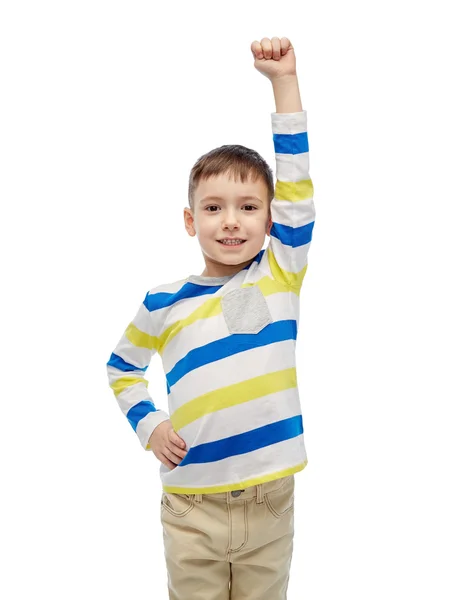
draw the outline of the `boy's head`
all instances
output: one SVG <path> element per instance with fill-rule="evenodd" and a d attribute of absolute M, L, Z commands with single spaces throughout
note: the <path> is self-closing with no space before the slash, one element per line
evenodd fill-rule
<path fill-rule="evenodd" d="M 190 173 L 188 194 L 190 207 L 184 209 L 185 227 L 190 236 L 198 236 L 206 267 L 203 275 L 210 276 L 232 275 L 248 265 L 262 248 L 265 238 L 269 234 L 272 223 L 270 213 L 270 204 L 274 194 L 273 174 L 271 169 L 264 159 L 255 151 L 240 145 L 224 145 L 209 152 L 198 159 Z M 228 238 L 243 242 L 225 246 L 224 241 Z"/>

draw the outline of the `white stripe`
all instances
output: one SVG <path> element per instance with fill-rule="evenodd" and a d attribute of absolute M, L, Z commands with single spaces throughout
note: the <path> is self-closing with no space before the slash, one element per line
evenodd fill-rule
<path fill-rule="evenodd" d="M 265 297 L 269 310 L 274 322 L 285 320 L 296 319 L 299 301 L 298 297 L 294 292 L 287 290 L 271 294 Z"/>
<path fill-rule="evenodd" d="M 272 222 L 295 228 L 309 224 L 315 220 L 315 206 L 312 196 L 310 198 L 296 202 L 292 202 L 287 200 L 273 200 L 271 206 Z"/>
<path fill-rule="evenodd" d="M 138 329 L 143 332 L 151 336 L 158 336 L 158 324 L 152 313 L 150 313 L 145 305 L 143 300 L 138 309 L 135 315 L 130 323 L 134 325 Z M 118 345 L 125 343 L 125 347 L 130 345 L 130 343 L 126 337 L 125 338 L 125 331 Z"/>
<path fill-rule="evenodd" d="M 293 154 L 275 153 L 276 163 L 276 179 L 283 182 L 295 182 L 310 179 L 309 170 L 309 152 L 304 152 L 297 154 Z"/>
<path fill-rule="evenodd" d="M 202 366 L 188 373 L 172 386 L 169 396 L 170 414 L 184 404 L 201 395 L 253 378 L 282 370 L 296 367 L 294 348 L 295 344 L 294 340 L 286 340 L 265 346 L 250 349 Z"/>
<path fill-rule="evenodd" d="M 191 324 L 182 328 L 180 332 L 167 343 L 162 355 L 163 366 L 166 373 L 170 372 L 175 364 L 191 350 L 197 348 L 221 338 L 228 337 L 230 334 L 222 313 L 218 314 L 220 315 L 197 320 Z"/>
<path fill-rule="evenodd" d="M 177 432 L 187 444 L 187 448 L 201 444 L 215 441 L 244 433 L 297 415 L 301 413 L 298 388 L 290 388 L 247 402 L 208 414 L 182 428 Z"/>
<path fill-rule="evenodd" d="M 306 244 L 295 248 L 283 245 L 277 238 L 272 238 L 270 244 L 272 250 L 277 264 L 285 271 L 297 273 L 302 270 L 307 263 L 308 254 L 311 243 Z"/>
<path fill-rule="evenodd" d="M 245 282 L 246 284 L 258 282 L 261 279 L 267 276 L 272 277 L 270 270 L 264 269 L 264 262 L 262 265 L 262 262 L 266 253 L 266 247 L 259 263 L 254 262 L 248 271 L 248 273 Z"/>
<path fill-rule="evenodd" d="M 129 410 L 142 401 L 149 401 L 154 404 L 153 398 L 149 394 L 148 389 L 144 382 L 140 382 L 123 389 L 116 397 L 118 403 L 123 413 L 127 414 Z"/>
<path fill-rule="evenodd" d="M 307 129 L 307 111 L 303 110 L 295 113 L 279 113 L 275 112 L 271 113 L 271 118 L 272 132 L 278 134 L 292 134 L 305 132 Z"/>

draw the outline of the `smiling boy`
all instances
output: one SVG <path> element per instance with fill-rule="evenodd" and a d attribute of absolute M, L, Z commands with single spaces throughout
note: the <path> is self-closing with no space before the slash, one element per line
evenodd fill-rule
<path fill-rule="evenodd" d="M 205 263 L 204 276 L 218 276 L 235 274 L 250 263 L 259 252 L 264 244 L 265 236 L 269 235 L 272 222 L 270 216 L 270 198 L 266 183 L 259 177 L 254 181 L 248 176 L 249 180 L 241 181 L 238 175 L 222 173 L 205 179 L 205 174 L 197 184 L 192 207 L 185 209 L 185 221 L 186 229 L 191 236 L 197 235 Z M 242 148 L 244 153 L 247 149 L 234 145 L 230 151 L 236 155 L 236 149 Z M 209 155 L 201 158 L 205 164 Z M 227 147 L 222 147 L 225 155 Z M 216 156 L 220 157 L 220 153 L 216 151 Z"/>
<path fill-rule="evenodd" d="M 293 547 L 294 525 L 294 475 L 307 465 L 297 380 L 295 351 L 299 318 L 299 295 L 306 269 L 315 215 L 312 184 L 309 174 L 309 151 L 305 113 L 301 105 L 293 47 L 287 38 L 264 38 L 251 44 L 255 68 L 271 80 L 277 112 L 271 114 L 277 179 L 274 187 L 271 169 L 257 152 L 239 145 L 219 147 L 200 157 L 191 171 L 189 183 L 189 208 L 183 209 L 187 234 L 197 236 L 206 266 L 202 273 L 150 289 L 107 363 L 108 378 L 119 405 L 146 450 L 152 450 L 161 463 L 160 475 L 162 483 L 161 512 L 170 599 L 200 600 L 275 600 L 286 598 Z M 157 408 L 148 393 L 145 372 L 155 351 L 160 354 L 167 382 L 169 414 Z M 270 236 L 268 248 L 262 249 L 266 234 Z"/>

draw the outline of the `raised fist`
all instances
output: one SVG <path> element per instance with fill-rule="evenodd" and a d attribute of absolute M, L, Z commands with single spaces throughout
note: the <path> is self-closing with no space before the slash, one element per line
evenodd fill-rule
<path fill-rule="evenodd" d="M 274 36 L 271 40 L 265 36 L 260 42 L 256 41 L 252 42 L 251 46 L 251 50 L 255 59 L 254 65 L 256 69 L 272 81 L 285 76 L 296 76 L 296 62 L 294 50 L 292 45 L 288 38 L 284 37 L 280 39 Z"/>

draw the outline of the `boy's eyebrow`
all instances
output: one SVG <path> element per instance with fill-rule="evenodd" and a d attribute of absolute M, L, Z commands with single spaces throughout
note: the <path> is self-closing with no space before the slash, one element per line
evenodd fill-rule
<path fill-rule="evenodd" d="M 261 203 L 263 203 L 261 199 L 256 196 L 252 195 L 243 195 L 238 197 L 239 200 L 256 200 L 260 202 Z M 222 198 L 218 196 L 213 195 L 209 195 L 207 196 L 206 196 L 200 200 L 200 203 L 210 200 L 222 200 Z"/>

